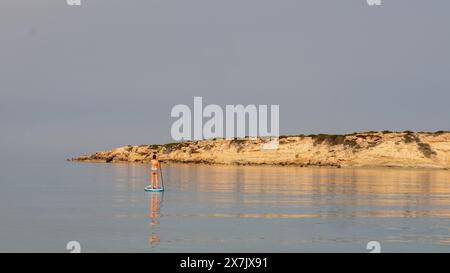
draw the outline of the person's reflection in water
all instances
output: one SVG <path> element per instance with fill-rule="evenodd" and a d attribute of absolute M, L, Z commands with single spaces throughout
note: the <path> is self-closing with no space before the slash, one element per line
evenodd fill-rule
<path fill-rule="evenodd" d="M 149 212 L 150 222 L 150 227 L 155 228 L 161 223 L 157 220 L 160 216 L 160 209 L 162 205 L 163 195 L 163 193 L 150 193 Z M 148 238 L 150 245 L 155 246 L 159 244 L 160 242 L 160 237 L 154 232 L 156 231 L 152 231 L 151 235 Z"/>
<path fill-rule="evenodd" d="M 151 193 L 150 196 L 150 203 L 149 216 L 151 220 L 150 225 L 155 226 L 155 225 L 159 225 L 159 223 L 158 219 L 160 215 L 160 208 L 159 204 L 160 198 L 159 193 Z"/>
<path fill-rule="evenodd" d="M 149 243 L 151 246 L 155 246 L 159 245 L 160 241 L 160 237 L 154 233 L 152 233 L 148 238 Z"/>

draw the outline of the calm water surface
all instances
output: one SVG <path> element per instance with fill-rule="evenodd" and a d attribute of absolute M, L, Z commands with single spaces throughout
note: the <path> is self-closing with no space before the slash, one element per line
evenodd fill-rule
<path fill-rule="evenodd" d="M 334 252 L 367 252 L 366 245 L 369 241 L 380 241 L 383 252 L 450 252 L 450 171 L 404 170 L 325 169 L 321 168 L 218 166 L 171 164 L 163 166 L 166 191 L 162 193 L 148 193 L 143 190 L 148 183 L 149 166 L 140 164 L 86 164 L 82 163 L 32 164 L 5 164 L 0 166 L 0 251 L 67 252 L 65 248 L 68 241 L 80 241 L 83 252 Z"/>

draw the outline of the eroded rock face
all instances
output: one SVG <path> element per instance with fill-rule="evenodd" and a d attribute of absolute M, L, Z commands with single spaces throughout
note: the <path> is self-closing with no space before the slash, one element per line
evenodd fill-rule
<path fill-rule="evenodd" d="M 372 132 L 368 133 L 356 133 L 348 135 L 336 135 L 284 136 L 280 137 L 278 150 L 263 150 L 262 145 L 267 142 L 261 139 L 223 140 L 225 139 L 214 140 L 192 141 L 159 145 L 124 146 L 108 151 L 102 151 L 72 159 L 72 161 L 93 162 L 137 162 L 148 163 L 153 154 L 157 154 L 158 158 L 163 161 L 194 163 L 219 164 L 259 164 L 282 165 L 312 166 L 355 167 L 394 167 L 417 168 L 438 168 L 445 169 L 450 168 L 450 132 L 422 133 L 404 132 L 400 133 L 388 132 Z"/>

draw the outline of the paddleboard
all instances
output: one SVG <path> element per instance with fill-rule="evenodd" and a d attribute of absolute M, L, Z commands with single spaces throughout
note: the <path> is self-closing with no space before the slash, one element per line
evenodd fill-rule
<path fill-rule="evenodd" d="M 154 189 L 149 186 L 146 186 L 145 189 L 145 191 L 150 192 L 160 192 L 165 191 L 161 188 L 154 188 Z"/>

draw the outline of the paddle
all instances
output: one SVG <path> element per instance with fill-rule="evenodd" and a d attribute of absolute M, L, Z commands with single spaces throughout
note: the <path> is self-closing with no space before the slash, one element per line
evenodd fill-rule
<path fill-rule="evenodd" d="M 160 161 L 160 167 L 161 181 L 162 188 L 164 191 L 164 183 L 163 179 L 162 166 Z"/>

